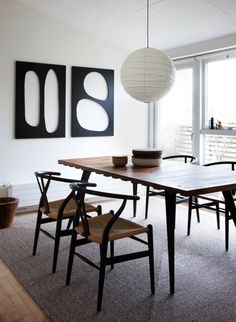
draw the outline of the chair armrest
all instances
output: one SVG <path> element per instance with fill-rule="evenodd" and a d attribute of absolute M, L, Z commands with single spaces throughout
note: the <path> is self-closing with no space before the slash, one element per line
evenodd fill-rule
<path fill-rule="evenodd" d="M 93 195 L 110 198 L 115 199 L 134 200 L 139 200 L 140 198 L 139 196 L 135 195 L 129 195 L 113 193 L 100 191 L 96 190 L 97 191 L 93 190 L 86 189 L 83 187 L 88 186 L 92 186 L 92 184 L 90 183 L 83 182 L 79 183 L 78 181 L 78 184 L 73 184 L 73 183 L 70 185 L 71 189 L 78 191 L 80 191 L 87 194 Z"/>
<path fill-rule="evenodd" d="M 62 174 L 60 172 L 46 171 L 37 171 L 34 173 L 37 177 L 37 175 L 45 175 L 43 174 L 51 176 L 54 175 L 58 175 L 58 176 Z"/>
<path fill-rule="evenodd" d="M 62 174 L 59 172 L 41 171 L 37 172 L 35 172 L 35 175 L 38 177 L 52 181 L 57 181 L 67 183 L 79 183 L 80 185 L 89 186 L 96 186 L 96 184 L 94 183 L 90 183 L 86 182 L 76 179 L 60 177 L 58 177 Z"/>

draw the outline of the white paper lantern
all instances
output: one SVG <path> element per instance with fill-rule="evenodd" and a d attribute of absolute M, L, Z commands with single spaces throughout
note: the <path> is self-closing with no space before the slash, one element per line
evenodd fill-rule
<path fill-rule="evenodd" d="M 121 81 L 123 86 L 125 90 L 130 96 L 139 101 L 146 102 L 153 102 L 163 97 L 171 88 L 174 82 L 175 76 L 175 69 L 173 64 L 170 58 L 160 50 L 153 48 L 143 48 L 135 51 L 128 56 L 124 62 L 121 69 Z"/>

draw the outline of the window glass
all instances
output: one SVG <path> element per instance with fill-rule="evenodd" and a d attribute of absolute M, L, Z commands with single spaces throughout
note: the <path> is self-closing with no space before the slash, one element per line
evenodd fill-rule
<path fill-rule="evenodd" d="M 176 63 L 176 78 L 175 83 L 172 89 L 158 104 L 158 120 L 157 129 L 158 137 L 157 141 L 159 146 L 163 149 L 163 155 L 166 156 L 176 154 L 194 154 L 198 159 L 201 164 L 217 161 L 235 160 L 236 156 L 236 67 L 236 52 L 232 50 L 230 51 L 195 57 L 193 61 L 179 60 Z M 215 119 L 213 125 L 214 130 L 209 130 L 211 123 L 211 118 Z"/>
<path fill-rule="evenodd" d="M 204 163 L 208 163 L 218 161 L 235 161 L 236 151 L 236 137 L 232 136 L 209 135 L 208 135 L 204 135 Z"/>
<path fill-rule="evenodd" d="M 214 120 L 214 128 L 218 127 L 220 121 L 220 125 L 225 129 L 236 129 L 236 93 L 235 89 L 236 83 L 236 58 L 228 58 L 228 59 L 210 62 L 207 65 L 206 90 L 206 95 L 207 99 L 206 106 L 207 107 L 206 112 L 207 114 L 205 127 L 209 127 L 210 119 L 213 118 Z"/>
<path fill-rule="evenodd" d="M 176 73 L 175 83 L 171 91 L 160 101 L 159 112 L 159 144 L 163 151 L 163 156 L 178 154 L 192 154 L 192 142 L 191 138 L 192 134 L 192 106 L 193 74 L 192 68 L 178 69 Z"/>

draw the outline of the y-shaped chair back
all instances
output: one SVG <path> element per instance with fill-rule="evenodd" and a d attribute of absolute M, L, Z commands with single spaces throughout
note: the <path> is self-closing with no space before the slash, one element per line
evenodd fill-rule
<path fill-rule="evenodd" d="M 196 209 L 197 214 L 198 218 L 198 222 L 200 222 L 199 209 L 202 208 L 213 210 L 216 212 L 217 224 L 217 228 L 220 229 L 220 213 L 225 213 L 225 245 L 226 251 L 228 250 L 229 240 L 229 220 L 232 219 L 228 211 L 225 206 L 225 200 L 221 192 L 219 193 L 213 193 L 191 197 L 189 199 L 189 203 L 188 224 L 187 235 L 190 235 L 191 223 L 191 219 L 192 209 Z M 232 170 L 230 171 L 235 171 L 236 165 L 236 161 L 217 161 L 215 162 L 208 163 L 203 166 L 210 167 L 219 167 L 225 169 Z M 236 190 L 232 190 L 233 199 L 236 200 L 235 191 Z M 199 203 L 199 199 L 203 200 L 203 203 Z"/>
<path fill-rule="evenodd" d="M 100 311 L 102 305 L 103 291 L 106 266 L 110 265 L 113 270 L 114 264 L 140 258 L 145 257 L 149 257 L 151 289 L 153 295 L 155 291 L 154 278 L 153 238 L 152 227 L 151 225 L 143 226 L 129 220 L 121 217 L 125 208 L 126 204 L 128 200 L 138 200 L 140 197 L 85 189 L 80 183 L 70 185 L 74 195 L 75 200 L 77 200 L 77 211 L 74 222 L 74 227 L 71 239 L 70 253 L 69 257 L 66 284 L 69 285 L 70 281 L 74 255 L 76 255 L 86 263 L 99 270 L 98 294 L 97 299 L 97 310 Z M 96 217 L 89 218 L 86 216 L 85 197 L 90 195 L 102 197 L 108 199 L 114 200 L 119 200 L 121 204 L 116 211 L 111 210 L 110 212 Z M 137 242 L 147 245 L 147 249 L 127 253 L 128 242 L 123 244 L 124 251 L 124 255 L 114 255 L 114 244 L 115 240 L 125 239 L 123 238 L 130 238 Z M 83 255 L 79 251 L 76 251 L 76 247 L 89 243 L 99 246 L 100 254 L 100 264 L 99 266 Z M 147 241 L 137 236 L 141 234 L 147 234 Z M 110 245 L 110 256 L 107 255 L 108 242 Z"/>
<path fill-rule="evenodd" d="M 45 171 L 35 172 L 36 179 L 41 193 L 38 209 L 33 249 L 33 255 L 36 255 L 37 248 L 39 236 L 40 232 L 54 240 L 54 245 L 53 268 L 52 267 L 53 274 L 56 270 L 60 239 L 60 237 L 65 236 L 71 235 L 73 229 L 70 229 L 70 225 L 76 212 L 77 207 L 76 202 L 73 198 L 73 194 L 68 185 L 74 182 L 78 182 L 78 180 L 65 178 L 61 177 L 59 172 Z M 49 197 L 52 187 L 55 182 L 63 185 L 63 189 L 67 188 L 67 193 L 63 199 L 53 199 L 53 200 Z M 87 213 L 96 212 L 99 216 L 101 213 L 101 206 L 94 206 L 86 203 L 86 209 Z M 52 222 L 56 222 L 56 228 L 55 235 L 48 230 L 42 228 L 41 226 Z M 62 229 L 62 221 L 67 219 L 68 223 L 66 229 Z M 81 184 L 94 186 L 97 184 L 91 184 L 87 182 L 80 181 Z"/>
<path fill-rule="evenodd" d="M 197 162 L 197 158 L 191 155 L 179 154 L 181 155 L 174 155 L 163 157 L 163 160 L 170 160 L 172 159 L 177 160 L 184 161 L 184 163 L 191 163 L 193 164 Z M 164 196 L 164 191 L 153 190 L 151 191 L 149 186 L 147 186 L 146 191 L 146 195 L 145 214 L 145 218 L 146 220 L 148 216 L 149 198 L 149 197 L 158 195 L 163 196 Z M 176 199 L 176 203 L 182 203 L 187 201 L 189 199 L 186 197 L 184 197 L 180 195 L 177 195 Z"/>

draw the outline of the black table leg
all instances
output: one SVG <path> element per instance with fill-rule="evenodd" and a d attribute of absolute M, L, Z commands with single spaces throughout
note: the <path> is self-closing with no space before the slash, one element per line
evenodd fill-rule
<path fill-rule="evenodd" d="M 229 211 L 230 215 L 230 219 L 233 219 L 234 224 L 236 227 L 236 209 L 235 205 L 231 191 L 224 191 L 221 193 L 223 193 L 225 200 L 225 208 Z"/>
<path fill-rule="evenodd" d="M 170 292 L 172 295 L 175 291 L 175 223 L 176 203 L 176 195 L 175 193 L 171 193 L 166 191 L 165 194 L 166 214 L 167 234 L 168 249 L 169 267 L 169 276 L 170 288 Z"/>
<path fill-rule="evenodd" d="M 133 200 L 133 217 L 136 217 L 137 201 L 137 200 Z M 135 195 L 136 197 L 137 193 L 137 186 L 139 186 L 135 183 L 133 183 L 133 195 Z"/>

